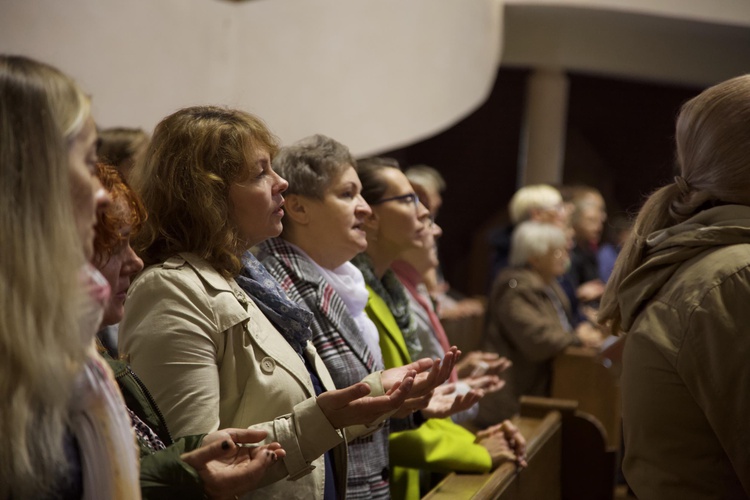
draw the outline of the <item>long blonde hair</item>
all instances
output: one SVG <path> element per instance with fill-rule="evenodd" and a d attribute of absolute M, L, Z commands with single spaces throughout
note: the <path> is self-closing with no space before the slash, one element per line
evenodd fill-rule
<path fill-rule="evenodd" d="M 750 85 L 750 75 L 743 75 L 726 81 L 709 88 L 683 105 L 676 121 L 676 159 L 681 173 L 674 182 L 657 190 L 647 199 L 636 220 L 632 232 L 623 247 L 601 302 L 598 322 L 609 325 L 614 334 L 620 331 L 622 317 L 617 298 L 618 290 L 623 280 L 643 263 L 646 253 L 646 239 L 652 232 L 669 227 L 684 221 L 702 210 L 718 204 L 733 204 L 750 205 Z"/>
<path fill-rule="evenodd" d="M 78 272 L 84 261 L 83 249 L 75 227 L 69 182 L 68 144 L 81 128 L 89 113 L 88 99 L 68 77 L 51 67 L 23 57 L 0 56 L 0 222 L 0 298 L 2 305 L 0 320 L 0 427 L 5 442 L 0 449 L 0 498 L 35 498 L 51 492 L 66 470 L 64 447 L 69 406 L 75 377 L 87 355 L 80 336 L 79 309 L 81 299 Z"/>

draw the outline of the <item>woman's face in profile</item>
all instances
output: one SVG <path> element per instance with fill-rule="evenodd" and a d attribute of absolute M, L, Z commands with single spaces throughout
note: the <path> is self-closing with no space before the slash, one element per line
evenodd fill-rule
<path fill-rule="evenodd" d="M 102 326 L 112 325 L 120 322 L 124 314 L 124 303 L 132 277 L 143 269 L 143 261 L 137 256 L 130 244 L 131 225 L 123 224 L 119 229 L 120 241 L 106 261 L 98 257 L 94 259 L 96 266 L 109 283 L 111 290 L 109 302 L 105 306 Z M 124 200 L 120 198 L 114 200 L 108 209 L 116 218 L 127 219 L 130 208 Z"/>
<path fill-rule="evenodd" d="M 108 194 L 103 188 L 95 174 L 97 157 L 96 152 L 97 133 L 93 119 L 89 117 L 79 133 L 72 140 L 68 150 L 71 193 L 76 228 L 82 243 L 86 259 L 91 260 L 93 253 L 93 245 L 97 213 L 105 208 L 110 202 Z"/>
<path fill-rule="evenodd" d="M 253 160 L 247 166 L 248 172 L 245 178 L 232 184 L 229 189 L 230 215 L 237 228 L 240 236 L 249 248 L 269 238 L 277 236 L 281 233 L 284 201 L 282 194 L 288 187 L 287 181 L 280 177 L 271 167 L 271 159 L 267 150 L 257 150 L 252 156 Z"/>
<path fill-rule="evenodd" d="M 569 263 L 568 251 L 566 247 L 552 247 L 543 255 L 530 258 L 529 263 L 534 270 L 542 276 L 545 281 L 551 281 L 565 273 Z"/>
<path fill-rule="evenodd" d="M 424 205 L 409 198 L 402 198 L 375 204 L 371 207 L 377 219 L 377 237 L 373 241 L 380 245 L 386 245 L 390 247 L 398 254 L 411 248 L 420 248 L 424 246 L 423 233 L 427 228 L 423 221 L 429 214 Z M 400 170 L 393 168 L 383 168 L 379 174 L 387 188 L 381 199 L 387 199 L 407 195 L 414 192 L 410 183 L 406 177 Z"/>
<path fill-rule="evenodd" d="M 316 235 L 322 251 L 315 254 L 324 254 L 331 264 L 329 268 L 335 268 L 367 249 L 367 241 L 364 226 L 365 219 L 372 213 L 369 206 L 361 196 L 361 183 L 355 169 L 351 166 L 347 166 L 344 171 L 335 178 L 324 192 L 322 200 L 307 198 L 306 203 L 308 214 L 310 231 Z M 325 268 L 328 264 L 319 262 Z"/>

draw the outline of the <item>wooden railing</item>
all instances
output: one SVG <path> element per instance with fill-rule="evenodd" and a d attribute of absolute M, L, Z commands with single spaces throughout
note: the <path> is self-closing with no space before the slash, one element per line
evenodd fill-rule
<path fill-rule="evenodd" d="M 518 470 L 514 464 L 504 464 L 490 474 L 450 474 L 423 498 L 433 500 L 484 499 L 517 500 L 611 500 L 614 490 L 615 452 L 608 449 L 604 429 L 595 417 L 579 410 L 576 401 L 547 398 L 523 397 L 522 402 L 522 413 L 515 421 L 528 440 L 528 468 Z"/>

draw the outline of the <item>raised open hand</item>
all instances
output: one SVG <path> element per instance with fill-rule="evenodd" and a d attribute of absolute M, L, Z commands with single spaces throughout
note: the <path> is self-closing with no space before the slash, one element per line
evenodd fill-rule
<path fill-rule="evenodd" d="M 466 355 L 456 364 L 456 368 L 459 378 L 472 376 L 491 375 L 499 375 L 512 365 L 512 362 L 506 358 L 500 356 L 496 353 L 477 351 L 472 351 Z"/>
<path fill-rule="evenodd" d="M 463 394 L 456 391 L 455 384 L 446 384 L 435 389 L 434 394 L 426 408 L 422 410 L 423 415 L 428 418 L 444 418 L 468 409 L 479 401 L 484 395 L 484 391 L 472 389 Z"/>
<path fill-rule="evenodd" d="M 443 360 L 435 359 L 434 363 L 430 371 L 419 374 L 415 379 L 414 387 L 412 391 L 411 397 L 416 397 L 424 395 L 432 391 L 447 381 L 455 365 L 461 354 L 457 347 L 453 346 L 447 352 Z"/>
<path fill-rule="evenodd" d="M 501 390 L 506 384 L 505 380 L 501 379 L 496 375 L 482 375 L 484 376 L 462 378 L 458 381 L 464 383 L 472 389 L 476 389 L 484 391 L 485 394 Z"/>
<path fill-rule="evenodd" d="M 196 470 L 202 481 L 205 494 L 211 498 L 233 498 L 256 488 L 268 468 L 280 458 L 285 456 L 285 452 L 278 443 L 274 443 L 252 447 L 241 447 L 234 443 L 256 443 L 267 437 L 267 432 L 249 429 L 224 429 L 208 434 L 204 439 L 201 447 L 181 455 L 181 459 Z"/>
<path fill-rule="evenodd" d="M 402 405 L 411 392 L 416 373 L 412 370 L 406 373 L 400 383 L 396 383 L 385 395 L 370 398 L 370 387 L 365 383 L 361 382 L 343 389 L 328 391 L 317 397 L 317 403 L 333 427 L 339 429 L 354 425 L 368 425 L 387 413 L 394 411 Z"/>

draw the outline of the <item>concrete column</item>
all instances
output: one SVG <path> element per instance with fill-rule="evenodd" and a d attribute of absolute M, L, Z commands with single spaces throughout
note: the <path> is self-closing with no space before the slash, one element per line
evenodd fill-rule
<path fill-rule="evenodd" d="M 536 70 L 528 77 L 524 115 L 521 131 L 518 170 L 518 187 L 537 183 L 558 184 L 562 182 L 566 134 L 569 83 L 567 75 L 560 69 L 547 69 L 541 68 Z"/>

